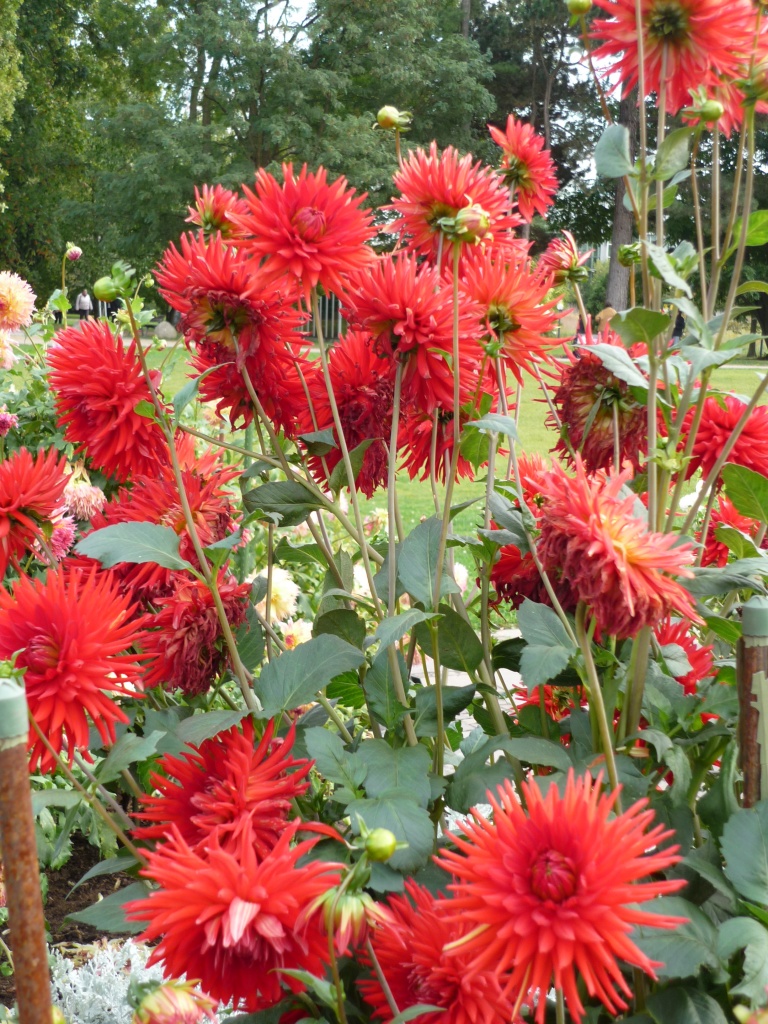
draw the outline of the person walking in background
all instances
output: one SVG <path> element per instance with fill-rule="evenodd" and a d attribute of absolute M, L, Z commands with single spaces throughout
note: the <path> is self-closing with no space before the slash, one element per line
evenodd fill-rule
<path fill-rule="evenodd" d="M 93 304 L 90 296 L 86 288 L 84 288 L 77 296 L 75 303 L 75 310 L 78 312 L 80 320 L 87 319 L 90 315 L 93 309 Z"/>
<path fill-rule="evenodd" d="M 684 332 L 686 322 L 684 317 L 679 310 L 676 317 L 672 336 L 672 340 L 680 340 Z"/>

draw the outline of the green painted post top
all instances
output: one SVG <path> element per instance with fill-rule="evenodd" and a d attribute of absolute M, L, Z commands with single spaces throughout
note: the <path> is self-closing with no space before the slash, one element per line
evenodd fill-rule
<path fill-rule="evenodd" d="M 27 735 L 29 727 L 27 704 L 24 688 L 15 680 L 7 678 L 0 678 L 0 740 L 14 738 Z"/>
<path fill-rule="evenodd" d="M 768 596 L 754 596 L 743 605 L 742 612 L 742 619 L 743 635 L 753 637 L 768 637 Z"/>

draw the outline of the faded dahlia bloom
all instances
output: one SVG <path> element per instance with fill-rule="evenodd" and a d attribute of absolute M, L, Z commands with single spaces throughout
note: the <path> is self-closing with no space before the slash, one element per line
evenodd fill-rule
<path fill-rule="evenodd" d="M 366 194 L 356 196 L 343 176 L 328 185 L 326 169 L 321 168 L 316 172 L 309 172 L 305 163 L 297 178 L 291 164 L 283 164 L 284 183 L 280 185 L 273 176 L 263 169 L 257 170 L 255 193 L 244 186 L 245 200 L 249 212 L 242 216 L 232 215 L 242 234 L 237 245 L 261 258 L 265 257 L 264 271 L 270 279 L 293 278 L 308 302 L 312 289 L 320 285 L 326 291 L 337 293 L 343 289 L 345 276 L 366 266 L 373 260 L 373 253 L 367 244 L 375 235 L 371 213 L 361 209 Z"/>
<path fill-rule="evenodd" d="M 561 380 L 553 395 L 553 403 L 562 425 L 562 434 L 552 450 L 571 463 L 570 448 L 579 451 L 588 472 L 613 468 L 615 463 L 615 434 L 618 430 L 619 450 L 619 464 L 630 462 L 635 471 L 639 471 L 647 453 L 647 407 L 634 398 L 628 385 L 608 370 L 598 356 L 588 350 L 592 340 L 591 328 L 587 327 L 586 344 L 579 348 L 579 358 L 569 353 L 570 363 L 561 369 Z M 620 338 L 607 326 L 601 336 L 601 343 L 615 345 L 625 351 Z M 547 427 L 556 428 L 554 417 L 550 414 L 547 419 Z"/>
<path fill-rule="evenodd" d="M 7 408 L 4 404 L 0 411 L 0 437 L 6 437 L 10 430 L 18 426 L 18 415 L 7 412 Z"/>
<path fill-rule="evenodd" d="M 57 560 L 61 560 L 68 554 L 74 543 L 76 534 L 76 524 L 74 520 L 71 516 L 62 516 L 52 523 L 52 531 L 48 544 L 52 553 Z"/>
<path fill-rule="evenodd" d="M 306 779 L 312 762 L 290 756 L 296 733 L 293 725 L 284 739 L 274 738 L 274 723 L 270 722 L 256 747 L 253 721 L 248 717 L 241 725 L 220 733 L 178 756 L 165 754 L 158 763 L 159 772 L 151 772 L 151 784 L 156 795 L 144 796 L 139 817 L 155 824 L 134 828 L 134 834 L 140 838 L 163 840 L 175 830 L 192 849 L 211 844 L 234 852 L 242 840 L 254 849 L 259 859 L 263 859 L 276 845 L 280 836 L 289 826 L 288 817 L 291 812 L 291 801 L 305 792 L 309 784 Z"/>
<path fill-rule="evenodd" d="M 14 352 L 10 332 L 2 330 L 0 330 L 0 368 L 7 370 L 11 369 L 17 360 L 17 358 Z"/>
<path fill-rule="evenodd" d="M 306 642 L 312 638 L 312 623 L 304 619 L 288 620 L 280 624 L 280 630 L 286 649 L 290 650 L 294 649 L 301 644 Z"/>
<path fill-rule="evenodd" d="M 129 721 L 113 696 L 137 697 L 142 693 L 142 667 L 139 655 L 125 652 L 143 640 L 142 622 L 133 616 L 134 608 L 116 589 L 107 574 L 64 567 L 49 571 L 45 580 L 23 576 L 15 582 L 11 593 L 0 589 L 0 659 L 10 659 L 17 651 L 16 666 L 25 669 L 25 689 L 31 715 L 57 753 L 66 748 L 70 764 L 77 749 L 89 760 L 89 720 L 97 729 L 105 746 L 115 742 L 115 724 Z M 57 763 L 32 729 L 29 736 L 30 770 L 52 771 Z"/>
<path fill-rule="evenodd" d="M 460 293 L 480 307 L 480 326 L 477 334 L 482 336 L 482 345 L 490 355 L 499 357 L 521 383 L 523 371 L 533 372 L 534 365 L 548 360 L 548 350 L 562 343 L 553 335 L 560 315 L 554 309 L 558 299 L 545 300 L 552 280 L 546 275 L 533 272 L 528 258 L 522 253 L 510 253 L 506 257 L 486 252 L 468 255 L 463 266 Z"/>
<path fill-rule="evenodd" d="M 721 568 L 726 565 L 730 556 L 730 551 L 726 544 L 717 538 L 717 527 L 722 526 L 731 527 L 752 538 L 756 536 L 762 524 L 757 520 L 741 515 L 730 500 L 723 495 L 719 495 L 717 505 L 712 511 L 705 541 L 701 562 L 703 566 L 715 564 Z M 768 539 L 764 539 L 762 547 L 768 546 Z"/>
<path fill-rule="evenodd" d="M 195 204 L 189 207 L 187 222 L 198 225 L 206 238 L 220 234 L 223 239 L 239 238 L 240 232 L 232 217 L 247 214 L 248 208 L 244 200 L 234 192 L 219 185 L 211 186 L 203 184 L 202 191 L 195 187 Z"/>
<path fill-rule="evenodd" d="M 427 889 L 408 879 L 405 884 L 406 895 L 390 895 L 381 917 L 371 934 L 372 946 L 395 1003 L 401 1012 L 420 1004 L 440 1007 L 442 1012 L 425 1013 L 413 1018 L 414 1024 L 479 1024 L 505 1024 L 512 1020 L 516 992 L 510 993 L 508 979 L 492 965 L 475 967 L 472 952 L 461 948 L 450 950 L 451 943 L 460 943 L 470 929 L 469 924 L 452 913 L 452 901 L 434 897 Z M 365 1002 L 373 1009 L 374 1020 L 390 1021 L 393 1015 L 384 992 L 366 953 L 361 958 L 371 974 L 357 983 Z M 519 1024 L 521 1018 L 515 1018 L 512 1024 Z"/>
<path fill-rule="evenodd" d="M 28 326 L 31 322 L 36 297 L 29 284 L 17 274 L 2 270 L 0 274 L 0 330 L 9 331 Z"/>
<path fill-rule="evenodd" d="M 35 542 L 45 541 L 46 530 L 61 511 L 66 480 L 64 468 L 67 461 L 52 448 L 46 453 L 40 450 L 34 460 L 27 449 L 21 448 L 0 464 L 0 579 L 4 575 L 9 562 L 18 569 L 20 558 L 31 549 Z"/>
<path fill-rule="evenodd" d="M 588 272 L 585 266 L 593 250 L 589 250 L 583 254 L 579 252 L 578 245 L 573 235 L 568 231 L 563 231 L 561 237 L 553 238 L 549 243 L 545 251 L 539 258 L 538 269 L 552 274 L 554 284 L 559 285 L 569 281 L 584 281 L 588 276 Z"/>
<path fill-rule="evenodd" d="M 734 80 L 742 77 L 746 54 L 750 52 L 756 25 L 754 6 L 747 0 L 738 0 L 725 4 L 718 0 L 640 0 L 645 63 L 644 80 L 646 94 L 659 93 L 663 85 L 666 91 L 667 113 L 674 114 L 689 103 L 689 91 L 718 78 Z M 637 83 L 639 64 L 636 12 L 636 0 L 593 0 L 608 15 L 609 19 L 595 19 L 591 25 L 591 36 L 599 44 L 593 55 L 598 67 L 605 67 L 605 74 L 618 81 L 627 92 Z"/>
<path fill-rule="evenodd" d="M 485 213 L 494 245 L 504 245 L 512 241 L 512 230 L 519 225 L 520 219 L 511 212 L 508 193 L 501 178 L 493 169 L 474 161 L 470 153 L 463 157 L 452 146 L 439 153 L 434 141 L 428 153 L 422 149 L 411 151 L 393 177 L 402 197 L 393 201 L 391 206 L 400 216 L 391 228 L 407 241 L 408 248 L 417 255 L 426 256 L 434 263 L 443 238 L 443 261 L 448 262 L 450 247 L 439 222 L 445 218 L 455 219 L 460 211 L 468 207 L 478 207 Z"/>
<path fill-rule="evenodd" d="M 700 682 L 714 675 L 713 645 L 702 646 L 697 643 L 693 633 L 693 624 L 686 620 L 673 620 L 667 617 L 655 627 L 654 632 L 657 641 L 662 648 L 668 645 L 676 645 L 682 648 L 691 666 L 690 671 L 681 676 L 675 677 L 687 694 L 696 694 Z"/>
<path fill-rule="evenodd" d="M 510 114 L 504 131 L 492 125 L 488 125 L 491 138 L 502 150 L 501 170 L 503 178 L 513 193 L 520 213 L 526 221 L 531 221 L 536 213 L 545 218 L 548 207 L 553 205 L 558 186 L 554 163 L 549 150 L 544 148 L 544 139 L 537 134 L 532 126 L 517 120 Z"/>
<path fill-rule="evenodd" d="M 147 688 L 162 684 L 168 689 L 180 688 L 188 697 L 205 693 L 223 669 L 228 657 L 220 623 L 211 593 L 204 581 L 188 578 L 179 573 L 176 578 L 176 589 L 171 595 L 157 599 L 158 612 L 147 619 L 147 625 L 152 628 L 144 644 L 144 653 L 152 660 L 144 677 Z M 250 584 L 239 584 L 222 569 L 218 582 L 218 590 L 230 625 L 234 630 L 245 621 L 250 591 Z"/>
<path fill-rule="evenodd" d="M 707 477 L 734 431 L 737 423 L 746 409 L 746 403 L 734 395 L 708 397 L 704 402 L 703 412 L 686 475 L 690 477 L 696 470 L 701 469 L 703 477 Z M 743 466 L 768 477 L 768 406 L 757 406 L 750 415 L 742 432 L 728 456 L 729 463 Z M 690 410 L 685 420 L 681 436 L 680 448 L 684 449 L 694 410 Z"/>
<path fill-rule="evenodd" d="M 539 690 L 544 690 L 544 706 L 547 715 L 555 721 L 559 721 L 568 716 L 575 706 L 583 706 L 586 702 L 582 688 L 564 687 L 549 685 L 537 687 L 529 696 L 527 688 L 515 692 L 515 703 L 518 708 L 531 707 L 540 708 L 540 702 Z"/>
<path fill-rule="evenodd" d="M 270 602 L 269 610 L 266 605 L 266 596 L 256 607 L 258 612 L 270 621 L 290 619 L 295 614 L 297 607 L 297 600 L 301 589 L 288 571 L 279 566 L 272 566 L 272 572 Z"/>
<path fill-rule="evenodd" d="M 367 439 L 372 441 L 365 453 L 361 467 L 355 481 L 356 487 L 370 499 L 376 489 L 387 484 L 387 454 L 392 422 L 394 383 L 394 362 L 375 353 L 373 339 L 369 334 L 351 329 L 331 350 L 329 356 L 329 374 L 347 447 L 351 451 Z M 298 429 L 300 433 L 309 433 L 316 430 L 333 429 L 336 436 L 330 402 L 321 367 L 316 363 L 307 377 L 309 400 L 300 417 Z M 308 461 L 313 476 L 326 486 L 331 473 L 342 458 L 340 448 L 334 448 L 321 457 L 313 456 Z"/>
<path fill-rule="evenodd" d="M 154 475 L 160 466 L 169 463 L 163 434 L 159 426 L 149 418 L 136 413 L 135 408 L 141 402 L 152 402 L 151 393 L 143 375 L 134 341 L 126 351 L 122 338 L 114 337 L 107 322 L 89 319 L 78 326 L 60 331 L 47 355 L 59 426 L 63 427 L 66 440 L 75 445 L 75 455 L 86 454 L 94 467 L 122 482 L 137 476 Z M 160 373 L 153 371 L 155 387 L 159 385 Z"/>
<path fill-rule="evenodd" d="M 318 840 L 314 838 L 291 846 L 297 825 L 284 831 L 274 849 L 261 861 L 245 840 L 235 852 L 215 847 L 191 849 L 177 832 L 148 855 L 148 865 L 141 873 L 161 886 L 146 898 L 125 905 L 128 919 L 148 922 L 142 940 L 159 940 L 147 964 L 162 962 L 168 974 L 200 977 L 203 990 L 221 1003 L 233 1002 L 235 1008 L 253 1012 L 271 1007 L 283 999 L 286 987 L 294 992 L 304 991 L 304 984 L 282 970 L 304 970 L 322 978 L 328 962 L 328 944 L 319 913 L 310 910 L 320 896 L 339 881 L 341 865 L 317 859 L 298 865 Z"/>
<path fill-rule="evenodd" d="M 436 862 L 455 877 L 449 915 L 468 930 L 463 943 L 456 944 L 455 953 L 467 964 L 466 973 L 484 970 L 511 972 L 510 989 L 539 994 L 535 1020 L 544 1024 L 547 991 L 554 985 L 563 992 L 571 1015 L 578 1024 L 585 1012 L 577 987 L 577 973 L 582 977 L 590 997 L 596 997 L 614 1014 L 627 1007 L 622 994 L 632 996 L 617 961 L 629 963 L 653 977 L 655 964 L 629 938 L 635 925 L 672 930 L 685 920 L 651 912 L 637 906 L 683 887 L 684 881 L 640 881 L 679 863 L 678 846 L 660 850 L 659 845 L 673 834 L 660 825 L 650 828 L 654 815 L 644 798 L 619 815 L 613 812 L 619 791 L 601 794 L 600 779 L 576 778 L 570 770 L 563 796 L 555 784 L 544 795 L 532 779 L 523 783 L 526 811 L 507 780 L 491 800 L 493 822 L 473 810 L 472 819 L 457 823 L 464 835 L 454 840 L 459 851 L 441 850 Z"/>
<path fill-rule="evenodd" d="M 588 477 L 582 459 L 577 455 L 575 466 L 576 477 L 571 479 L 557 463 L 545 479 L 540 536 L 537 551 L 545 571 L 567 580 L 577 600 L 587 604 L 602 632 L 623 637 L 635 636 L 643 626 L 654 626 L 665 616 L 675 612 L 693 621 L 699 621 L 689 593 L 669 575 L 692 576 L 687 566 L 694 561 L 694 549 L 690 543 L 678 544 L 676 535 L 649 532 L 646 522 L 636 517 L 634 494 L 622 498 L 619 492 L 633 475 L 630 467 L 620 474 L 598 474 Z"/>
<path fill-rule="evenodd" d="M 452 409 L 454 394 L 454 375 L 452 367 L 453 309 L 452 286 L 441 279 L 437 270 L 427 266 L 419 267 L 414 256 L 380 258 L 367 272 L 351 279 L 344 300 L 350 322 L 373 336 L 378 350 L 384 357 L 401 359 L 405 364 L 403 379 L 403 402 L 413 402 L 423 413 L 431 413 L 437 405 Z M 476 380 L 480 353 L 476 341 L 479 307 L 470 300 L 461 304 L 459 316 L 460 374 L 468 389 Z"/>
<path fill-rule="evenodd" d="M 98 512 L 102 511 L 106 502 L 106 497 L 101 489 L 93 485 L 86 479 L 80 478 L 76 479 L 73 475 L 69 481 L 64 491 L 64 501 L 68 509 L 78 520 L 88 521 Z"/>
<path fill-rule="evenodd" d="M 171 979 L 153 987 L 143 995 L 132 1017 L 131 1024 L 197 1024 L 204 1015 L 212 1021 L 216 1020 L 214 1013 L 216 1006 L 215 1002 L 195 989 L 195 982 L 182 981 Z"/>

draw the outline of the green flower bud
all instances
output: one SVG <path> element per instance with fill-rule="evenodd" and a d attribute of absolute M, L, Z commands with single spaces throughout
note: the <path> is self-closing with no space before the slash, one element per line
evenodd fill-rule
<path fill-rule="evenodd" d="M 411 112 L 405 111 L 400 111 L 393 106 L 388 105 L 381 108 L 377 114 L 377 121 L 375 126 L 390 131 L 397 130 L 401 132 L 407 131 L 411 127 L 412 121 L 412 116 Z"/>
<path fill-rule="evenodd" d="M 376 828 L 371 831 L 366 838 L 364 848 L 369 860 L 376 862 L 383 862 L 389 860 L 396 850 L 397 842 L 395 835 L 389 830 L 384 828 Z"/>
<path fill-rule="evenodd" d="M 97 300 L 104 302 L 110 302 L 115 300 L 118 295 L 118 288 L 111 277 L 106 276 L 97 280 L 93 286 L 93 292 Z"/>
<path fill-rule="evenodd" d="M 588 13 L 592 6 L 592 0 L 566 0 L 566 5 L 570 14 L 574 16 L 579 16 Z"/>

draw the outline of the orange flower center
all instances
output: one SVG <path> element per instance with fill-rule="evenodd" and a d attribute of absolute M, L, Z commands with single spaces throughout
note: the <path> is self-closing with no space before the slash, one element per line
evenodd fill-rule
<path fill-rule="evenodd" d="M 687 12 L 683 10 L 678 0 L 661 0 L 653 6 L 647 21 L 649 35 L 662 43 L 681 44 L 687 39 L 689 26 Z"/>
<path fill-rule="evenodd" d="M 326 228 L 326 218 L 322 211 L 314 207 L 307 206 L 298 209 L 292 220 L 292 224 L 303 239 L 311 242 L 316 241 L 324 235 Z"/>
<path fill-rule="evenodd" d="M 568 857 L 555 850 L 547 850 L 538 855 L 531 869 L 531 886 L 534 892 L 539 898 L 556 902 L 563 902 L 575 893 L 577 885 L 577 872 L 572 860 Z"/>

